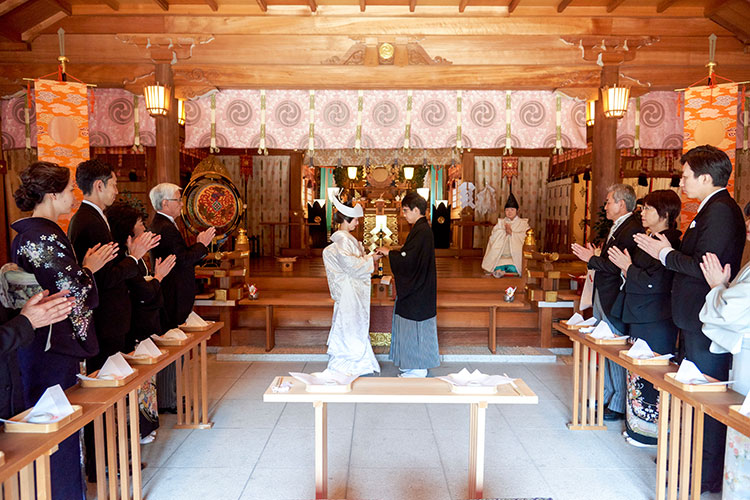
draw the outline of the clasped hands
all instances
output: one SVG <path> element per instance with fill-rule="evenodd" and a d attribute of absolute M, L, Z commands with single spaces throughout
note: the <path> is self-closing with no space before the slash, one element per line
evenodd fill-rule
<path fill-rule="evenodd" d="M 374 254 L 372 255 L 377 256 L 377 260 L 388 255 L 390 250 L 390 248 L 386 246 L 380 246 L 382 247 L 377 247 Z"/>

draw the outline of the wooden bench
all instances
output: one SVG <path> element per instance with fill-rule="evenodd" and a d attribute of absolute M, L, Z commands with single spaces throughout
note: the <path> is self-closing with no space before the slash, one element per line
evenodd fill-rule
<path fill-rule="evenodd" d="M 487 310 L 489 316 L 488 327 L 488 348 L 494 355 L 497 347 L 497 308 L 519 310 L 530 307 L 523 294 L 518 293 L 514 302 L 504 302 L 502 293 L 475 292 L 465 293 L 444 292 L 437 294 L 437 307 L 473 310 Z M 261 294 L 257 300 L 243 299 L 238 302 L 239 306 L 265 307 L 265 350 L 270 352 L 275 346 L 274 308 L 314 307 L 333 308 L 334 301 L 328 293 L 315 292 L 307 294 L 278 292 L 274 291 Z M 395 302 L 389 298 L 371 299 L 371 306 L 393 306 Z"/>

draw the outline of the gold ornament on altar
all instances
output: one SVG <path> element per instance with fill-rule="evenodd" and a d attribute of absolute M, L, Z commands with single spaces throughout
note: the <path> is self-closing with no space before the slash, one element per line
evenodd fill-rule
<path fill-rule="evenodd" d="M 533 228 L 529 228 L 526 232 L 526 238 L 525 236 L 524 246 L 534 247 L 535 248 L 537 243 L 536 242 L 535 236 Z"/>
<path fill-rule="evenodd" d="M 392 58 L 394 54 L 394 47 L 391 43 L 382 43 L 379 47 L 379 54 L 382 59 L 388 60 Z"/>

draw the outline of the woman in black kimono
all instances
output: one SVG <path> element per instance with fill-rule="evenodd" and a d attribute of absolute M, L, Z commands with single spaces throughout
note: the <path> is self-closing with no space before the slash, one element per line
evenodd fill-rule
<path fill-rule="evenodd" d="M 658 261 L 639 249 L 635 250 L 632 256 L 613 247 L 609 252 L 609 259 L 622 270 L 625 282 L 612 309 L 612 315 L 622 320 L 627 325 L 629 337 L 645 340 L 653 351 L 659 354 L 669 354 L 675 351 L 677 328 L 672 321 L 671 306 L 671 293 L 673 272 L 668 270 Z M 656 444 L 658 431 L 658 392 L 651 383 L 629 371 L 627 378 L 626 441 L 635 446 L 648 446 Z M 679 249 L 681 232 L 676 229 L 681 207 L 681 201 L 678 195 L 670 190 L 657 190 L 644 197 L 641 215 L 643 225 L 649 235 L 663 234 L 668 238 L 673 248 Z"/>
<path fill-rule="evenodd" d="M 33 210 L 32 216 L 17 221 L 10 226 L 18 233 L 11 245 L 11 258 L 20 268 L 33 275 L 39 285 L 53 294 L 68 289 L 75 302 L 68 319 L 36 330 L 31 344 L 17 350 L 23 385 L 24 405 L 31 407 L 48 387 L 58 384 L 65 390 L 75 384 L 80 362 L 98 353 L 98 345 L 92 322 L 92 310 L 98 303 L 93 274 L 116 255 L 116 244 L 94 247 L 87 252 L 82 267 L 78 265 L 72 246 L 65 233 L 57 223 L 58 217 L 71 211 L 75 202 L 73 181 L 69 169 L 49 162 L 35 162 L 21 173 L 21 185 L 14 194 L 17 206 L 23 211 Z M 59 444 L 59 450 L 51 456 L 52 497 L 56 499 L 73 500 L 84 498 L 80 459 L 79 436 L 75 434 Z"/>
<path fill-rule="evenodd" d="M 164 306 L 160 282 L 173 268 L 176 260 L 173 254 L 163 260 L 158 258 L 154 261 L 154 273 L 151 277 L 143 259 L 139 260 L 138 265 L 140 273 L 134 278 L 127 280 L 127 285 L 130 297 L 132 314 L 129 340 L 131 349 L 139 342 L 155 334 L 159 335 L 163 333 L 160 322 L 160 313 Z M 145 231 L 144 216 L 138 209 L 124 202 L 117 202 L 106 209 L 106 215 L 114 241 L 126 249 L 128 240 L 137 237 Z M 155 437 L 159 424 L 155 376 L 143 383 L 139 391 L 140 428 L 141 444 L 151 443 Z M 130 258 L 119 255 L 117 259 Z"/>

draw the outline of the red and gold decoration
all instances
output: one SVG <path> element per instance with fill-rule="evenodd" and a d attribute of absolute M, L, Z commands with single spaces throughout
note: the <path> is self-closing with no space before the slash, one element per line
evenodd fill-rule
<path fill-rule="evenodd" d="M 182 216 L 186 226 L 192 233 L 196 234 L 211 226 L 215 227 L 217 240 L 222 240 L 237 228 L 242 218 L 243 201 L 225 166 L 215 156 L 209 156 L 197 165 L 185 190 L 183 196 L 184 202 Z"/>
<path fill-rule="evenodd" d="M 36 110 L 38 160 L 52 162 L 69 168 L 74 178 L 77 164 L 89 159 L 89 126 L 87 85 L 82 83 L 38 79 L 34 81 Z M 60 218 L 59 223 L 65 231 L 72 213 Z M 74 195 L 78 204 L 82 199 L 82 193 L 77 188 Z"/>

